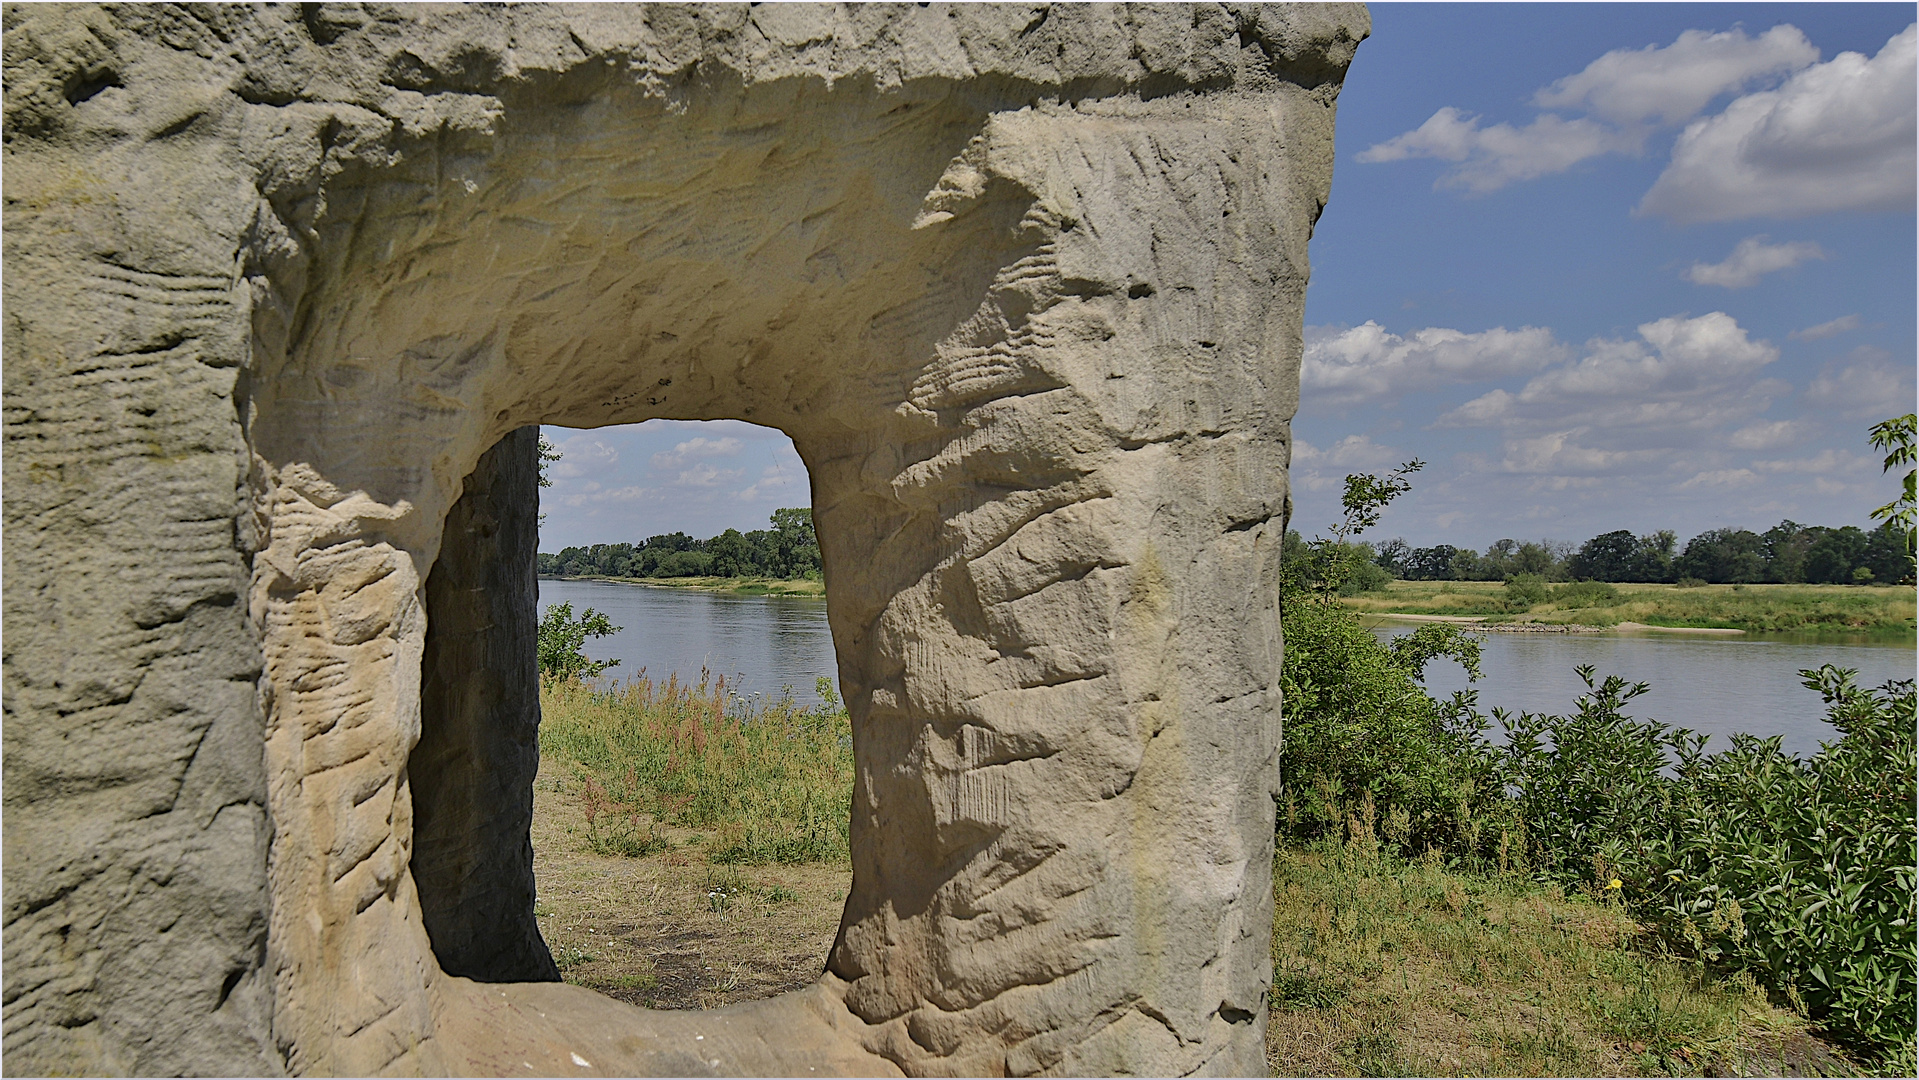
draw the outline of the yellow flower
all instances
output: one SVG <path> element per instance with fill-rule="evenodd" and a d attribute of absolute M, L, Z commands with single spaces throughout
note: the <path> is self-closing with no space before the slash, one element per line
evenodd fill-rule
<path fill-rule="evenodd" d="M 1612 878 L 1608 886 L 1609 889 L 1617 890 L 1622 888 L 1622 884 L 1621 880 L 1617 878 Z"/>

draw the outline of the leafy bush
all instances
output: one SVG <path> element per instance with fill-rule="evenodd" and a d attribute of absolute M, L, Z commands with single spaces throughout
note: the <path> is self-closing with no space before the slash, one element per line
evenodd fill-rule
<path fill-rule="evenodd" d="M 1527 854 L 1539 878 L 1618 896 L 1674 948 L 1714 966 L 1744 969 L 1803 1006 L 1831 1037 L 1870 1056 L 1911 1064 L 1915 990 L 1914 898 L 1919 882 L 1915 786 L 1914 684 L 1909 680 L 1866 691 L 1852 685 L 1853 673 L 1829 666 L 1800 673 L 1828 704 L 1828 719 L 1843 737 L 1807 761 L 1781 753 L 1779 739 L 1734 735 L 1731 749 L 1708 756 L 1703 735 L 1625 716 L 1623 706 L 1648 688 L 1613 677 L 1595 683 L 1591 667 L 1578 669 L 1588 688 L 1571 716 L 1498 715 L 1509 739 L 1498 772 L 1508 786 L 1527 837 Z"/>
<path fill-rule="evenodd" d="M 1550 598 L 1551 590 L 1543 576 L 1535 573 L 1520 573 L 1509 576 L 1505 582 L 1505 600 L 1515 610 L 1524 610 L 1538 604 L 1546 602 Z"/>
<path fill-rule="evenodd" d="M 1700 588 L 1705 586 L 1709 583 L 1700 578 L 1694 577 L 1683 577 L 1676 583 L 1676 587 L 1684 589 Z"/>
<path fill-rule="evenodd" d="M 570 603 L 558 603 L 547 608 L 538 627 L 537 636 L 537 653 L 539 669 L 543 680 L 569 680 L 593 678 L 619 663 L 617 659 L 595 661 L 584 655 L 583 648 L 586 639 L 609 636 L 620 631 L 621 627 L 613 626 L 605 615 L 589 607 L 576 619 Z"/>
<path fill-rule="evenodd" d="M 1552 591 L 1552 601 L 1559 606 L 1567 608 L 1586 608 L 1612 606 L 1620 601 L 1620 594 L 1617 588 L 1606 582 L 1586 580 L 1556 586 Z"/>

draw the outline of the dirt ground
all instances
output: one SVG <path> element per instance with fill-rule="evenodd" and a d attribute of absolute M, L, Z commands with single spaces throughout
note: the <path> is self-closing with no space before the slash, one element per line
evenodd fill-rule
<path fill-rule="evenodd" d="M 842 865 L 738 867 L 709 865 L 700 835 L 683 830 L 661 829 L 672 842 L 665 850 L 640 858 L 598 855 L 589 848 L 577 780 L 568 764 L 544 757 L 536 784 L 532 839 L 539 894 L 536 910 L 539 926 L 566 980 L 649 1009 L 697 1009 L 768 997 L 809 985 L 822 972 L 851 880 L 850 867 Z"/>

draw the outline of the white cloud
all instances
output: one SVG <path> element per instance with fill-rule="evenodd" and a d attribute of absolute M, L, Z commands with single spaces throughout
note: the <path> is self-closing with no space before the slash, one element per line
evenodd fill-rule
<path fill-rule="evenodd" d="M 1366 149 L 1356 156 L 1359 162 L 1376 163 L 1418 158 L 1432 158 L 1457 163 L 1435 186 L 1462 188 L 1477 193 L 1492 192 L 1514 181 L 1531 179 L 1562 171 L 1583 160 L 1611 152 L 1637 153 L 1642 138 L 1586 119 L 1568 120 L 1553 114 L 1544 114 L 1522 129 L 1503 123 L 1481 128 L 1479 118 L 1452 107 L 1441 108 L 1419 128 Z"/>
<path fill-rule="evenodd" d="M 562 456 L 560 460 L 549 467 L 549 475 L 556 480 L 577 479 L 598 474 L 618 464 L 620 457 L 617 448 L 589 434 L 582 434 L 560 440 L 556 445 Z"/>
<path fill-rule="evenodd" d="M 1701 471 L 1678 485 L 1680 490 L 1693 489 L 1703 487 L 1732 487 L 1743 486 L 1756 481 L 1759 477 L 1752 470 L 1744 468 Z"/>
<path fill-rule="evenodd" d="M 795 491 L 800 477 L 776 464 L 764 468 L 755 483 L 734 493 L 741 501 L 751 501 L 768 498 Z"/>
<path fill-rule="evenodd" d="M 1637 213 L 1662 215 L 1684 223 L 1763 217 L 1785 218 L 1835 211 L 1911 210 L 1915 197 L 1916 80 L 1919 76 L 1919 27 L 1916 23 L 1890 39 L 1873 59 L 1850 51 L 1796 73 L 1778 88 L 1736 98 L 1722 113 L 1692 123 L 1680 134 L 1670 163 L 1640 203 Z"/>
<path fill-rule="evenodd" d="M 1610 51 L 1580 71 L 1536 92 L 1532 103 L 1542 108 L 1583 111 L 1591 115 L 1570 117 L 1548 111 L 1521 128 L 1505 122 L 1482 127 L 1480 119 L 1452 106 L 1442 108 L 1418 128 L 1366 149 L 1356 159 L 1367 164 L 1428 157 L 1456 164 L 1435 185 L 1484 193 L 1521 181 L 1561 172 L 1580 162 L 1609 153 L 1638 155 L 1652 130 L 1689 121 L 1718 96 L 1806 68 L 1818 60 L 1818 52 L 1798 29 L 1782 23 L 1755 38 L 1738 29 L 1729 32 L 1685 31 L 1670 45 Z"/>
<path fill-rule="evenodd" d="M 701 462 L 690 468 L 679 472 L 674 482 L 678 486 L 684 487 L 707 488 L 717 487 L 737 480 L 744 473 L 743 469 L 720 469 L 710 463 Z"/>
<path fill-rule="evenodd" d="M 1692 118 L 1722 93 L 1744 89 L 1760 79 L 1796 71 L 1818 61 L 1819 52 L 1796 27 L 1783 23 L 1754 38 L 1739 29 L 1720 33 L 1692 30 L 1683 31 L 1671 46 L 1647 46 L 1641 50 L 1621 49 L 1608 52 L 1579 73 L 1562 79 L 1536 93 L 1534 103 L 1543 108 L 1581 108 L 1615 123 L 1630 126 L 1655 121 L 1674 126 Z"/>
<path fill-rule="evenodd" d="M 1696 284 L 1738 289 L 1753 286 L 1766 274 L 1791 268 L 1806 260 L 1827 258 L 1825 251 L 1815 242 L 1793 242 L 1767 245 L 1765 234 L 1743 239 L 1725 260 L 1717 264 L 1695 263 L 1683 275 Z"/>
<path fill-rule="evenodd" d="M 1507 472 L 1553 474 L 1577 473 L 1598 474 L 1614 473 L 1627 468 L 1640 467 L 1659 460 L 1668 453 L 1662 448 L 1646 448 L 1627 450 L 1610 450 L 1582 445 L 1576 440 L 1586 432 L 1577 429 L 1555 432 L 1533 437 L 1508 439 L 1502 466 Z"/>
<path fill-rule="evenodd" d="M 1534 372 L 1565 358 L 1567 351 L 1548 330 L 1529 326 L 1513 331 L 1500 327 L 1475 334 L 1435 327 L 1414 331 L 1403 338 L 1370 321 L 1344 330 L 1317 326 L 1307 329 L 1301 388 L 1316 405 L 1338 405 L 1391 397 L 1451 382 L 1467 382 Z"/>
<path fill-rule="evenodd" d="M 1862 468 L 1878 465 L 1875 461 L 1862 455 L 1838 449 L 1829 448 L 1807 458 L 1754 461 L 1752 467 L 1763 472 L 1808 475 L 1829 475 L 1837 473 L 1859 473 Z"/>
<path fill-rule="evenodd" d="M 1394 466 L 1404 460 L 1394 448 L 1380 445 L 1364 434 L 1351 434 L 1323 449 L 1303 440 L 1295 440 L 1290 471 L 1292 485 L 1314 491 L 1320 491 L 1343 485 L 1344 476 L 1350 472 L 1373 471 Z"/>
<path fill-rule="evenodd" d="M 719 456 L 730 456 L 739 453 L 743 445 L 739 438 L 727 436 L 716 439 L 700 436 L 677 443 L 672 450 L 655 453 L 651 457 L 652 464 L 657 467 L 672 467 L 680 465 L 693 458 Z"/>
<path fill-rule="evenodd" d="M 1504 468 L 1520 472 L 1581 472 L 1612 471 L 1669 458 L 1675 448 L 1701 446 L 1730 425 L 1744 423 L 1765 410 L 1773 397 L 1788 388 L 1776 381 L 1754 378 L 1780 354 L 1770 342 L 1752 341 L 1732 317 L 1716 311 L 1699 317 L 1674 316 L 1638 326 L 1638 340 L 1596 339 L 1587 343 L 1585 357 L 1538 374 L 1516 392 L 1496 388 L 1438 418 L 1437 426 L 1506 428 Z"/>
<path fill-rule="evenodd" d="M 1832 337 L 1858 329 L 1861 324 L 1858 314 L 1849 314 L 1827 322 L 1803 329 L 1789 332 L 1787 336 L 1791 339 L 1805 341 L 1816 341 Z"/>
<path fill-rule="evenodd" d="M 1863 345 L 1848 354 L 1846 360 L 1830 363 L 1808 387 L 1805 397 L 1811 404 L 1844 417 L 1880 419 L 1884 416 L 1910 410 L 1914 399 L 1914 367 L 1893 365 L 1889 352 Z"/>
<path fill-rule="evenodd" d="M 1736 449 L 1751 450 L 1766 450 L 1801 442 L 1809 432 L 1808 424 L 1798 420 L 1782 420 L 1780 421 L 1754 423 L 1733 432 L 1727 439 L 1728 445 Z"/>

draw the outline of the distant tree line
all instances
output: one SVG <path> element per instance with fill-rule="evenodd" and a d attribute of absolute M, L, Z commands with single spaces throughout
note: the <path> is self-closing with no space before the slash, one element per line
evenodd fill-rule
<path fill-rule="evenodd" d="M 821 574 L 820 554 L 810 508 L 786 508 L 773 511 L 769 528 L 745 533 L 734 528 L 702 541 L 681 532 L 654 536 L 640 542 L 566 547 L 556 554 L 541 552 L 536 558 L 540 575 L 565 577 L 588 576 L 654 578 L 707 576 L 728 577 L 760 577 L 786 580 L 816 578 Z"/>
<path fill-rule="evenodd" d="M 1416 548 L 1399 538 L 1376 545 L 1359 544 L 1377 572 L 1361 572 L 1351 585 L 1359 589 L 1377 588 L 1388 579 L 1505 581 L 1518 574 L 1536 574 L 1550 581 L 1864 584 L 1912 583 L 1915 567 L 1904 529 L 1890 520 L 1876 528 L 1807 526 L 1787 520 L 1760 534 L 1746 529 L 1714 529 L 1698 534 L 1681 547 L 1670 529 L 1639 536 L 1625 529 L 1601 534 L 1576 547 L 1564 542 L 1499 540 L 1482 553 L 1449 545 Z M 1300 564 L 1307 547 L 1296 532 L 1288 532 L 1286 561 Z"/>

